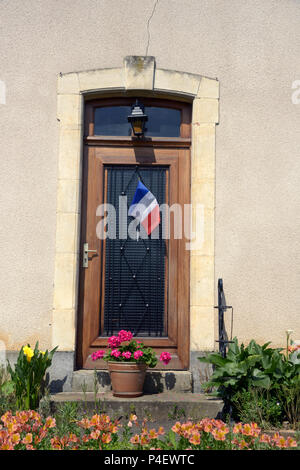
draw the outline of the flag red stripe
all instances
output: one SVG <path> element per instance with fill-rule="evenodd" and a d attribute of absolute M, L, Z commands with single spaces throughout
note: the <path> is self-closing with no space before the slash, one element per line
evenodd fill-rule
<path fill-rule="evenodd" d="M 149 236 L 153 230 L 159 225 L 160 221 L 160 217 L 159 206 L 157 205 L 148 215 L 142 222 L 142 224 L 146 231 Z"/>

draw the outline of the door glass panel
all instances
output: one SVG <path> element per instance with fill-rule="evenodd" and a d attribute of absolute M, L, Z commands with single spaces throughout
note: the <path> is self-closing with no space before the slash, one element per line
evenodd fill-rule
<path fill-rule="evenodd" d="M 127 118 L 131 111 L 131 106 L 108 106 L 106 107 L 96 108 L 95 112 L 94 121 L 94 135 L 119 136 L 131 136 L 131 126 L 127 119 Z"/>
<path fill-rule="evenodd" d="M 104 337 L 116 334 L 122 329 L 129 330 L 138 336 L 166 336 L 167 327 L 165 319 L 166 299 L 166 281 L 165 277 L 166 263 L 166 241 L 162 237 L 162 223 L 152 232 L 151 237 L 144 236 L 143 227 L 139 226 L 141 234 L 138 240 L 128 236 L 128 226 L 134 219 L 127 214 L 137 186 L 139 178 L 143 183 L 155 196 L 159 205 L 166 203 L 166 187 L 167 167 L 141 167 L 116 165 L 106 167 L 106 202 L 116 207 L 116 239 L 106 238 L 105 243 L 104 291 L 104 317 L 102 323 L 103 327 L 101 333 Z M 127 239 L 119 239 L 119 196 L 127 196 L 127 207 L 126 216 L 123 222 L 127 228 Z"/>
<path fill-rule="evenodd" d="M 128 116 L 131 112 L 131 106 L 108 106 L 95 109 L 94 124 L 94 135 L 111 136 L 131 136 L 131 126 L 127 119 Z M 145 112 L 148 116 L 148 120 L 146 123 L 146 127 L 145 136 L 152 137 L 180 137 L 181 111 L 177 109 L 160 107 L 145 107 Z"/>
<path fill-rule="evenodd" d="M 148 116 L 148 120 L 146 123 L 146 130 L 145 135 L 155 137 L 180 137 L 181 112 L 179 110 L 171 108 L 153 107 L 149 107 L 144 109 Z"/>

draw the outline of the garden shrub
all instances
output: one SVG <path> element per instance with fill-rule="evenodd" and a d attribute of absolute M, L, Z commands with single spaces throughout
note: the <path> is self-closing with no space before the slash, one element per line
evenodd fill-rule
<path fill-rule="evenodd" d="M 283 354 L 281 348 L 271 348 L 268 343 L 261 346 L 252 340 L 246 348 L 242 343 L 239 347 L 237 337 L 229 346 L 226 358 L 222 357 L 220 353 L 215 352 L 206 357 L 198 358 L 200 361 L 212 364 L 214 369 L 210 380 L 203 385 L 206 390 L 212 387 L 216 390 L 215 394 L 223 399 L 226 405 L 231 406 L 235 418 L 239 419 L 247 413 L 255 413 L 256 418 L 260 416 L 260 423 L 267 421 L 274 425 L 279 420 L 287 419 L 294 427 L 299 420 L 300 392 L 300 351 L 297 350 L 289 354 Z M 258 398 L 258 390 L 260 390 L 260 402 Z"/>

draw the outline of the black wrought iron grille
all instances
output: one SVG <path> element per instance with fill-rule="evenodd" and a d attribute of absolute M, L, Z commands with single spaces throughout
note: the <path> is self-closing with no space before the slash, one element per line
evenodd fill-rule
<path fill-rule="evenodd" d="M 104 320 L 104 331 L 99 333 L 105 336 L 117 334 L 121 329 L 130 330 L 136 336 L 143 336 L 158 337 L 166 336 L 167 326 L 164 321 L 165 315 L 165 269 L 166 241 L 162 237 L 162 223 L 156 229 L 156 237 L 141 237 L 133 239 L 127 235 L 127 239 L 119 239 L 119 196 L 127 196 L 127 234 L 129 223 L 134 219 L 128 216 L 128 209 L 132 201 L 139 179 L 155 196 L 159 204 L 166 203 L 166 187 L 167 167 L 131 166 L 106 166 L 106 200 L 116 208 L 116 239 L 106 238 L 105 257 Z M 145 234 L 142 225 L 140 231 Z"/>

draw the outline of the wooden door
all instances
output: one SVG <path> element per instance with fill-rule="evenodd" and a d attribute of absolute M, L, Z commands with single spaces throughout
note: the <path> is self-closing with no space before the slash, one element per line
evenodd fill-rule
<path fill-rule="evenodd" d="M 177 203 L 182 209 L 182 225 L 184 220 L 183 211 L 184 205 L 190 203 L 190 164 L 189 139 L 152 139 L 146 142 L 135 141 L 131 139 L 101 138 L 87 137 L 84 151 L 83 174 L 80 287 L 77 332 L 77 366 L 85 368 L 107 368 L 106 362 L 100 360 L 93 362 L 90 357 L 91 353 L 106 346 L 108 337 L 121 329 L 130 330 L 147 345 L 153 347 L 157 353 L 168 351 L 172 353 L 172 360 L 167 367 L 159 362 L 156 369 L 187 369 L 189 365 L 189 253 L 186 249 L 186 239 L 174 237 L 173 218 L 170 219 L 170 237 L 164 238 L 161 226 L 156 239 L 129 239 L 129 235 L 120 239 L 119 212 L 119 196 L 127 196 L 127 205 L 130 205 L 133 192 L 139 177 L 158 199 L 159 204 L 165 204 L 170 207 Z M 103 220 L 103 211 L 98 209 L 105 203 L 113 204 L 116 208 L 117 229 L 116 238 L 101 239 L 99 229 Z M 82 267 L 83 243 L 88 243 L 89 250 L 96 250 L 90 253 L 88 259 L 88 267 Z"/>

